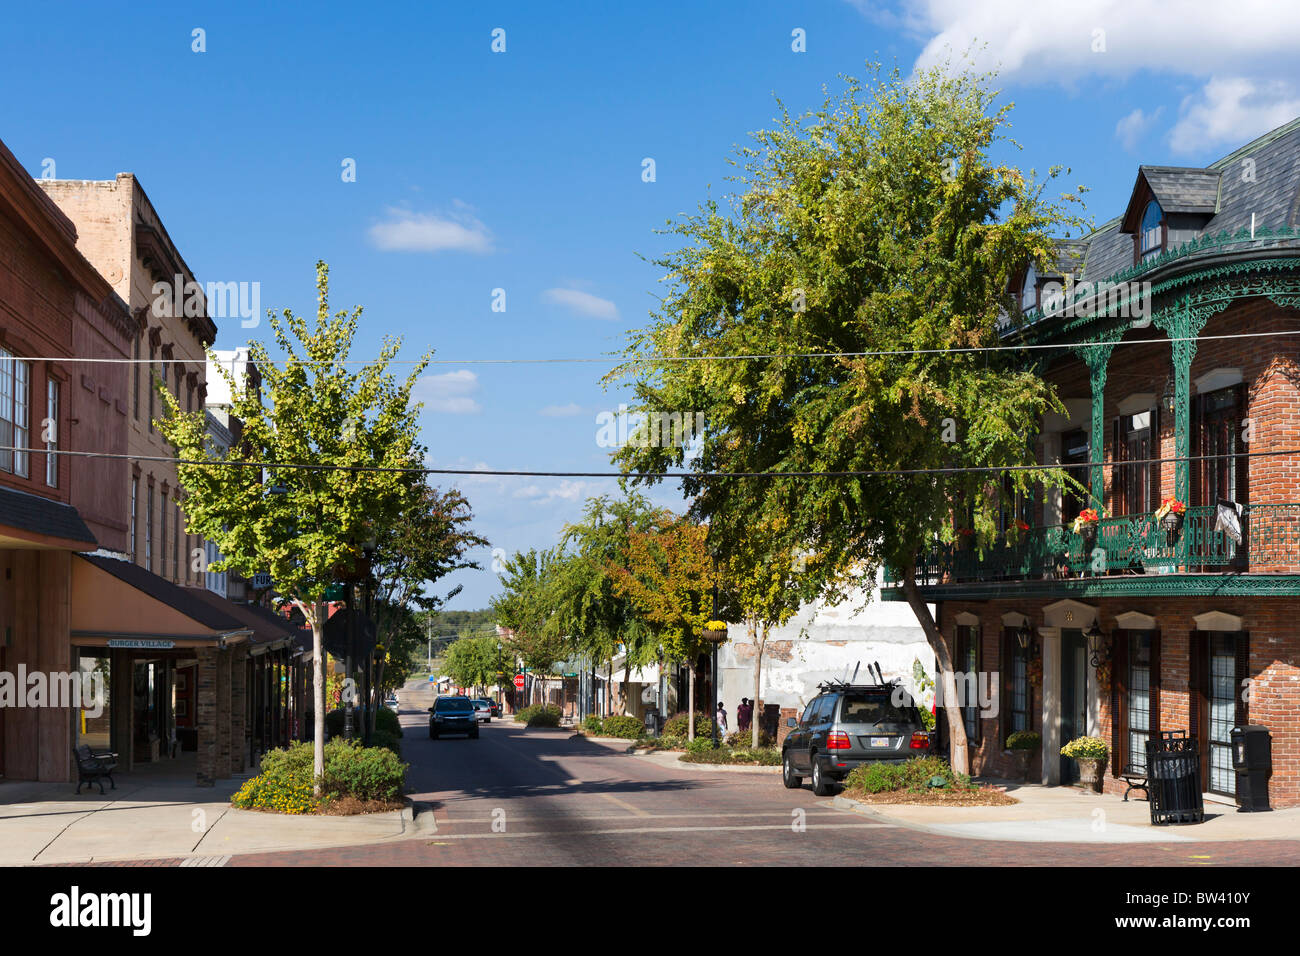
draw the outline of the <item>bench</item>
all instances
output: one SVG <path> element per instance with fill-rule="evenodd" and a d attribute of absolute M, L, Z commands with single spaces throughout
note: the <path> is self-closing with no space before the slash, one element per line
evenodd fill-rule
<path fill-rule="evenodd" d="M 1127 767 L 1118 775 L 1128 785 L 1122 799 L 1127 802 L 1129 793 L 1134 790 L 1142 790 L 1149 802 L 1150 797 L 1148 787 L 1148 773 L 1144 770 L 1136 770 L 1131 767 Z"/>
<path fill-rule="evenodd" d="M 117 765 L 117 754 L 108 752 L 94 753 L 87 744 L 75 747 L 73 752 L 77 763 L 79 780 L 76 792 L 79 794 L 82 786 L 88 784 L 98 784 L 102 795 L 104 791 L 102 780 L 108 779 L 112 789 L 116 788 L 112 775 Z"/>

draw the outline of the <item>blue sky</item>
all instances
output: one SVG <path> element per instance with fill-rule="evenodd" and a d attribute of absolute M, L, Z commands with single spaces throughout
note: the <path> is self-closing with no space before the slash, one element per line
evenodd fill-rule
<path fill-rule="evenodd" d="M 440 362 L 421 383 L 423 437 L 438 467 L 588 471 L 608 467 L 607 450 L 597 445 L 595 416 L 621 399 L 598 384 L 602 365 L 471 365 L 465 359 L 599 356 L 621 347 L 626 331 L 644 324 L 660 277 L 648 259 L 668 248 L 656 228 L 726 188 L 727 158 L 749 132 L 771 124 L 775 92 L 796 112 L 813 107 L 840 72 L 862 75 L 868 58 L 911 69 L 979 41 L 981 64 L 1000 67 L 1025 168 L 1072 167 L 1065 183 L 1089 186 L 1089 213 L 1100 223 L 1123 208 L 1140 163 L 1202 165 L 1299 114 L 1300 13 L 1262 2 L 1157 4 L 1149 2 L 923 2 L 902 6 L 841 0 L 802 3 L 714 0 L 708 3 L 606 4 L 315 4 L 313 10 L 264 11 L 261 4 L 128 4 L 111 11 L 71 4 L 4 12 L 0 41 L 0 137 L 35 176 L 53 158 L 58 179 L 109 179 L 121 170 L 136 173 L 200 281 L 260 281 L 262 308 L 313 309 L 314 261 L 330 262 L 334 306 L 365 305 L 358 355 L 371 356 L 384 333 L 402 335 L 408 359 L 431 347 Z M 613 481 L 482 477 L 459 480 L 475 509 L 477 530 L 506 552 L 550 544 L 588 495 L 614 491 Z M 497 587 L 486 550 L 483 572 L 463 572 L 443 583 L 466 586 L 450 607 L 482 607 Z M 226 321 L 217 345 L 227 349 L 268 331 Z M 495 28 L 505 29 L 505 53 L 490 49 Z M 356 160 L 356 182 L 343 182 L 343 160 Z M 505 289 L 505 312 L 492 311 L 493 289 Z M 806 52 L 791 50 L 795 29 L 805 31 Z M 194 29 L 203 29 L 206 52 L 192 51 Z M 641 178 L 645 158 L 655 160 L 655 181 Z"/>

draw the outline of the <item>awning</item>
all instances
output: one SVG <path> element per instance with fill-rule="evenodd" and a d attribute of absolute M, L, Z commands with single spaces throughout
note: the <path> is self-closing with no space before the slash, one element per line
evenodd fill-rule
<path fill-rule="evenodd" d="M 76 554 L 72 563 L 72 591 L 70 630 L 74 643 L 83 646 L 130 646 L 134 641 L 144 648 L 221 646 L 250 639 L 253 628 L 229 610 L 209 603 L 194 594 L 195 589 L 180 587 L 128 561 L 97 555 Z"/>
<path fill-rule="evenodd" d="M 251 651 L 255 655 L 289 646 L 294 646 L 299 634 L 298 629 L 289 624 L 287 620 L 271 611 L 258 606 L 237 604 L 205 588 L 185 588 L 184 590 L 222 613 L 230 615 L 252 631 L 250 639 Z"/>
<path fill-rule="evenodd" d="M 60 502 L 12 489 L 0 488 L 0 548 L 29 549 L 37 548 L 64 549 L 78 551 L 92 550 L 99 545 L 75 508 Z"/>

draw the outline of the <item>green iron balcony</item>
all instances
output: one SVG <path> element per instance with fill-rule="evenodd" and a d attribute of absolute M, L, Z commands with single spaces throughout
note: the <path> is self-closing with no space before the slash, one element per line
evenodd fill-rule
<path fill-rule="evenodd" d="M 1180 590 L 1171 579 L 1167 584 L 1158 576 L 1300 575 L 1300 503 L 1246 505 L 1240 520 L 1242 540 L 1238 545 L 1225 531 L 1215 531 L 1216 507 L 1187 507 L 1181 530 L 1170 533 L 1150 514 L 1101 518 L 1093 543 L 1064 525 L 1028 529 L 1012 542 L 1004 539 L 979 549 L 971 537 L 933 549 L 917 561 L 917 583 L 920 588 L 967 593 L 1013 593 L 1032 583 L 1034 591 L 1129 592 Z M 896 575 L 887 570 L 885 589 L 895 592 L 902 586 Z M 1131 580 L 1137 576 L 1148 578 L 1148 583 Z M 1300 591 L 1300 579 L 1291 585 Z M 885 596 L 898 599 L 896 592 Z"/>

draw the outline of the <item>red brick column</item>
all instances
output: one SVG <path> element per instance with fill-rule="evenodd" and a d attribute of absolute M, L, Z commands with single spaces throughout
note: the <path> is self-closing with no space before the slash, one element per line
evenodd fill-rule
<path fill-rule="evenodd" d="M 214 775 L 218 778 L 228 778 L 232 771 L 232 742 L 231 737 L 232 727 L 231 704 L 231 665 L 234 654 L 233 650 L 218 651 L 216 658 L 216 751 L 214 765 Z"/>
<path fill-rule="evenodd" d="M 231 771 L 236 774 L 241 774 L 247 769 L 246 726 L 247 677 L 246 664 L 249 657 L 247 645 L 238 645 L 232 653 L 230 688 L 230 732 L 232 751 Z"/>
<path fill-rule="evenodd" d="M 217 705 L 217 648 L 204 647 L 197 650 L 197 665 L 195 669 L 196 695 L 196 725 L 198 744 L 196 782 L 198 786 L 213 786 L 217 775 L 216 763 L 218 750 Z"/>

